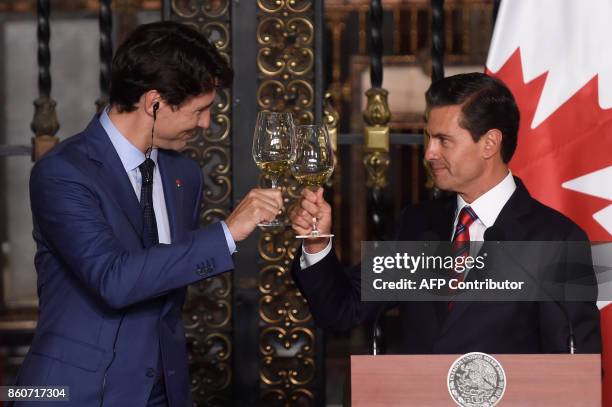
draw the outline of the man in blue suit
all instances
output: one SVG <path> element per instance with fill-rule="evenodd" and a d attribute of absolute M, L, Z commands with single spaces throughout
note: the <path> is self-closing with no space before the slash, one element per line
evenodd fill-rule
<path fill-rule="evenodd" d="M 69 386 L 71 406 L 162 406 L 183 407 L 192 405 L 186 356 L 185 334 L 180 315 L 187 285 L 233 269 L 232 255 L 236 243 L 246 238 L 260 221 L 273 219 L 283 206 L 280 191 L 253 189 L 225 220 L 200 229 L 199 219 L 203 180 L 199 165 L 179 153 L 197 129 L 208 127 L 216 88 L 232 81 L 231 69 L 204 36 L 181 23 L 163 22 L 139 26 L 119 48 L 113 61 L 110 105 L 94 118 L 83 132 L 62 142 L 33 167 L 30 183 L 32 209 L 37 250 L 35 262 L 38 275 L 39 321 L 33 342 L 19 374 L 17 386 Z M 32 402 L 17 403 L 25 407 Z"/>

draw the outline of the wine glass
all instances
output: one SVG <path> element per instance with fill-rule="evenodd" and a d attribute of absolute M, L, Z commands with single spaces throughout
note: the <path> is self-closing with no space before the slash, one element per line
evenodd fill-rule
<path fill-rule="evenodd" d="M 324 185 L 331 175 L 334 167 L 334 159 L 329 134 L 325 125 L 300 125 L 295 127 L 297 148 L 295 161 L 291 165 L 291 172 L 296 179 L 301 185 L 310 189 L 314 192 L 321 186 Z M 305 238 L 333 237 L 333 234 L 323 234 L 317 228 L 318 218 L 312 217 L 312 229 L 310 233 L 306 235 L 299 235 L 295 238 Z"/>
<path fill-rule="evenodd" d="M 270 179 L 272 188 L 278 188 L 278 180 L 289 168 L 295 159 L 296 152 L 295 133 L 292 115 L 289 113 L 283 113 L 263 111 L 258 113 L 254 134 L 252 150 L 253 157 L 256 164 Z M 257 226 L 266 227 L 276 227 L 284 225 L 277 218 L 269 222 L 260 222 Z"/>

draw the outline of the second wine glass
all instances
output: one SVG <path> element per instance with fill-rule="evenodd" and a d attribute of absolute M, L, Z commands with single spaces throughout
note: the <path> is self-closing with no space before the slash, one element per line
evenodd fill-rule
<path fill-rule="evenodd" d="M 295 127 L 297 147 L 296 156 L 295 160 L 291 166 L 291 172 L 298 182 L 303 186 L 309 188 L 314 192 L 321 186 L 325 184 L 333 172 L 334 166 L 334 157 L 329 134 L 325 125 L 300 125 Z M 320 232 L 317 227 L 318 219 L 314 216 L 312 219 L 312 229 L 310 233 L 306 235 L 298 235 L 297 238 L 310 238 L 333 237 L 333 234 L 325 234 Z"/>

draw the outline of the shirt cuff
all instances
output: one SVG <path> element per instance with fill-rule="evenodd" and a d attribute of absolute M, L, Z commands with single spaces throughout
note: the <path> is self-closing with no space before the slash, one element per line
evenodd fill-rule
<path fill-rule="evenodd" d="M 226 240 L 227 244 L 230 254 L 232 254 L 237 251 L 236 250 L 236 244 L 230 232 L 228 227 L 224 221 L 220 221 L 221 225 L 222 225 Z"/>
<path fill-rule="evenodd" d="M 302 254 L 300 258 L 300 266 L 302 270 L 311 266 L 322 260 L 323 258 L 329 254 L 332 248 L 332 240 L 330 237 L 328 244 L 324 249 L 317 253 L 311 254 L 306 252 L 303 243 L 302 246 Z"/>

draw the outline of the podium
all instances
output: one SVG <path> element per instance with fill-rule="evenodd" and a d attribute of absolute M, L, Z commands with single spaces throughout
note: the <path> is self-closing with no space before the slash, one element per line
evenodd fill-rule
<path fill-rule="evenodd" d="M 393 355 L 363 356 L 353 355 L 351 359 L 351 407 L 358 407 L 457 406 L 448 391 L 447 379 L 450 366 L 462 355 Z M 601 359 L 599 354 L 563 355 L 522 354 L 520 355 L 492 355 L 503 367 L 506 377 L 506 385 L 505 392 L 498 405 L 502 407 L 553 406 L 558 407 L 569 406 L 600 407 L 602 402 L 601 397 Z"/>

